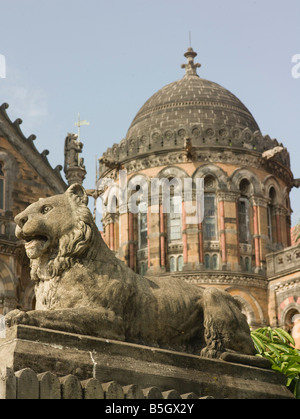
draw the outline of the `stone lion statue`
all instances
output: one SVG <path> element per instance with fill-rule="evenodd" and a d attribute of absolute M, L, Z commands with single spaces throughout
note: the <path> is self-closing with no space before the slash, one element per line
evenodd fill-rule
<path fill-rule="evenodd" d="M 238 353 L 251 355 L 255 352 L 247 322 L 236 301 L 227 293 L 215 288 L 204 289 L 176 278 L 168 279 L 153 277 L 149 278 L 136 274 L 114 255 L 105 244 L 95 224 L 91 213 L 87 206 L 88 196 L 80 184 L 73 184 L 65 193 L 40 200 L 32 204 L 15 218 L 17 238 L 24 240 L 26 252 L 31 262 L 31 277 L 35 281 L 36 303 L 36 310 L 26 312 L 15 309 L 6 315 L 6 325 L 24 324 L 110 339 L 187 352 L 208 357 L 219 357 L 223 352 L 234 351 Z"/>

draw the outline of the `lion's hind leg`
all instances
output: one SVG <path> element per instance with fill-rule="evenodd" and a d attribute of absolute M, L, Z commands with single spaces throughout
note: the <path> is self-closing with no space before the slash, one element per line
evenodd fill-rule
<path fill-rule="evenodd" d="M 250 334 L 250 330 L 245 317 L 241 311 L 238 304 L 230 294 L 217 288 L 206 288 L 203 294 L 204 320 L 204 334 L 206 343 L 206 347 L 202 349 L 201 356 L 212 358 L 219 358 L 222 353 L 232 351 L 244 354 L 251 355 L 255 353 L 254 346 Z"/>

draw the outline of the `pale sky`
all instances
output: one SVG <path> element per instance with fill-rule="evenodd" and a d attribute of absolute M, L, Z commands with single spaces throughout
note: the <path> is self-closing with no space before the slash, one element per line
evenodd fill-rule
<path fill-rule="evenodd" d="M 21 127 L 25 135 L 36 134 L 35 144 L 40 152 L 47 148 L 50 152 L 48 158 L 53 167 L 63 163 L 63 147 L 67 132 L 77 132 L 75 125 L 78 113 L 91 124 L 82 128 L 83 155 L 88 173 L 84 185 L 87 189 L 95 186 L 95 161 L 106 149 L 124 138 L 134 116 L 149 97 L 165 85 L 181 78 L 185 72 L 179 67 L 186 61 L 183 55 L 189 45 L 189 32 L 191 32 L 191 45 L 198 54 L 195 60 L 203 65 L 197 72 L 202 77 L 220 84 L 236 95 L 248 108 L 256 120 L 263 134 L 282 142 L 290 151 L 292 168 L 295 178 L 300 178 L 300 152 L 299 129 L 300 103 L 300 78 L 292 77 L 292 57 L 300 52 L 300 0 L 292 0 L 83 0 L 0 0 L 1 30 L 0 53 L 6 60 L 6 78 L 0 78 L 0 103 L 9 102 L 8 113 L 12 120 L 20 117 L 23 121 Z M 293 211 L 293 224 L 300 219 L 300 190 L 293 189 L 291 195 Z"/>

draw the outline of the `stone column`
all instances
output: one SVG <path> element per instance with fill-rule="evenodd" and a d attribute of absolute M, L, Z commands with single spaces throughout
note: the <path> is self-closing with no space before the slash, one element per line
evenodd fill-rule
<path fill-rule="evenodd" d="M 225 223 L 225 215 L 224 202 L 223 200 L 219 200 L 219 206 L 220 226 L 220 231 L 221 251 L 221 257 L 222 267 L 225 267 L 227 263 L 226 250 L 226 242 Z"/>
<path fill-rule="evenodd" d="M 160 230 L 160 207 L 159 203 L 148 206 L 148 214 L 147 218 L 148 226 L 148 269 L 147 274 L 151 274 L 155 275 L 166 271 L 166 267 L 161 266 L 160 238 L 161 235 Z"/>
<path fill-rule="evenodd" d="M 119 227 L 120 233 L 119 240 L 118 257 L 122 260 L 128 265 L 129 265 L 129 228 L 128 224 L 129 220 L 127 205 L 127 202 L 126 204 L 120 205 L 119 208 Z"/>
<path fill-rule="evenodd" d="M 163 207 L 161 203 L 160 206 L 160 263 L 161 267 L 165 268 L 166 266 L 166 257 L 165 238 L 165 227 L 164 218 Z"/>
<path fill-rule="evenodd" d="M 151 260 L 150 243 L 149 233 L 150 231 L 150 208 L 151 208 L 148 204 L 147 213 L 147 262 L 148 270 L 151 266 Z"/>
<path fill-rule="evenodd" d="M 290 213 L 287 212 L 285 217 L 286 221 L 286 232 L 287 242 L 287 246 L 290 247 L 291 245 L 291 218 Z"/>
<path fill-rule="evenodd" d="M 277 304 L 277 299 L 276 290 L 277 286 L 272 284 L 272 281 L 269 286 L 268 297 L 269 304 L 268 305 L 268 316 L 271 328 L 272 327 L 278 327 L 279 323 L 278 321 Z"/>
<path fill-rule="evenodd" d="M 204 253 L 203 234 L 203 225 L 201 215 L 201 204 L 199 201 L 198 206 L 198 214 L 199 218 L 198 227 L 198 234 L 199 252 L 199 264 L 200 264 L 199 268 L 201 269 L 201 266 L 203 269 L 204 263 Z"/>
<path fill-rule="evenodd" d="M 279 207 L 275 207 L 274 211 L 275 215 L 276 231 L 276 240 L 278 244 L 281 244 L 282 242 L 282 235 L 281 218 L 281 208 Z"/>
<path fill-rule="evenodd" d="M 239 219 L 238 206 L 238 202 L 237 200 L 235 205 L 236 209 L 236 229 L 237 235 L 236 233 L 237 240 L 236 238 L 237 248 L 237 262 L 236 266 L 238 267 L 238 270 L 242 270 L 242 267 L 240 261 L 240 248 L 239 231 Z"/>
<path fill-rule="evenodd" d="M 115 247 L 114 234 L 114 228 L 115 224 L 114 223 L 114 219 L 112 218 L 110 223 L 109 226 L 109 246 L 110 250 L 112 250 L 113 251 Z"/>
<path fill-rule="evenodd" d="M 218 192 L 217 196 L 218 202 L 218 208 L 220 251 L 220 264 L 222 270 L 240 270 L 239 242 L 238 233 L 239 235 L 238 226 L 238 217 L 237 194 L 232 192 Z"/>
<path fill-rule="evenodd" d="M 182 202 L 182 230 L 183 248 L 183 262 L 185 266 L 188 262 L 188 253 L 187 234 L 186 215 L 185 209 L 184 202 Z"/>
<path fill-rule="evenodd" d="M 128 216 L 128 224 L 129 252 L 129 267 L 132 269 L 134 269 L 134 232 L 133 221 L 134 223 L 133 216 L 134 215 L 133 213 L 129 211 Z"/>
<path fill-rule="evenodd" d="M 185 200 L 182 204 L 182 226 L 183 248 L 183 263 L 184 261 L 183 270 L 185 271 L 189 271 L 202 269 L 204 260 L 203 253 L 203 239 L 199 238 L 199 224 L 201 229 L 201 237 L 202 235 L 201 215 L 199 211 L 201 208 L 201 204 L 199 201 L 198 204 L 195 193 L 194 196 Z M 201 255 L 199 254 L 201 245 Z M 199 240 L 202 242 L 199 245 Z M 199 260 L 202 260 L 202 265 Z M 198 206 L 198 212 L 197 209 L 197 204 Z"/>
<path fill-rule="evenodd" d="M 255 257 L 255 269 L 256 271 L 260 269 L 261 266 L 260 261 L 260 245 L 259 241 L 260 235 L 259 237 L 258 217 L 258 206 L 255 204 L 253 204 L 253 228 L 254 236 L 253 234 L 254 239 Z"/>

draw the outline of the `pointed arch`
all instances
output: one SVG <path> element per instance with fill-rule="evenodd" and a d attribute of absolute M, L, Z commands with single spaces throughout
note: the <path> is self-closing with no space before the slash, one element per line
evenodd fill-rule
<path fill-rule="evenodd" d="M 270 197 L 270 192 L 273 187 L 276 193 L 276 202 L 273 203 L 276 204 L 283 205 L 285 204 L 284 199 L 285 201 L 285 193 L 282 193 L 282 189 L 277 179 L 273 175 L 269 175 L 264 179 L 262 183 L 264 188 L 264 194 L 267 199 L 271 198 Z"/>
<path fill-rule="evenodd" d="M 213 164 L 206 164 L 201 166 L 196 169 L 192 176 L 194 184 L 196 178 L 204 178 L 209 175 L 214 177 L 217 183 L 217 189 L 220 190 L 227 190 L 227 181 L 228 175 L 224 170 L 217 166 Z"/>
<path fill-rule="evenodd" d="M 156 177 L 160 179 L 165 178 L 176 178 L 181 179 L 188 178 L 189 176 L 185 170 L 176 166 L 170 166 L 166 167 L 159 172 Z"/>
<path fill-rule="evenodd" d="M 242 311 L 245 315 L 248 323 L 251 328 L 251 326 L 255 327 L 260 324 L 264 324 L 265 321 L 262 309 L 260 305 L 256 299 L 249 292 L 237 287 L 234 286 L 226 288 L 226 291 L 236 299 L 240 303 Z"/>
<path fill-rule="evenodd" d="M 236 192 L 240 191 L 240 186 L 241 182 L 245 179 L 248 180 L 248 181 L 251 186 L 252 190 L 250 193 L 251 195 L 253 194 L 257 196 L 261 196 L 263 194 L 262 192 L 262 188 L 261 183 L 257 176 L 250 170 L 247 168 L 240 168 L 235 170 L 232 174 L 229 179 L 231 190 Z"/>

